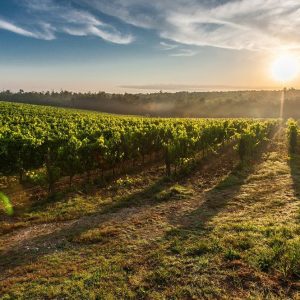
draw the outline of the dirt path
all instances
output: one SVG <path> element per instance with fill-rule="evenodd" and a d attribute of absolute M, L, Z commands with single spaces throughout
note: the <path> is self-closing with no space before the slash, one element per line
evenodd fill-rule
<path fill-rule="evenodd" d="M 72 248 L 84 252 L 84 246 L 105 249 L 110 242 L 115 255 L 121 245 L 134 250 L 129 259 L 135 264 L 136 272 L 140 274 L 148 263 L 146 257 L 153 249 L 159 247 L 169 232 L 175 229 L 190 230 L 200 227 L 206 229 L 205 234 L 209 237 L 212 231 L 223 230 L 225 225 L 236 226 L 247 223 L 255 226 L 276 225 L 296 223 L 296 217 L 299 209 L 298 192 L 295 187 L 295 170 L 291 172 L 288 160 L 288 155 L 284 131 L 280 130 L 266 147 L 255 165 L 248 169 L 241 171 L 237 169 L 238 159 L 234 152 L 226 152 L 186 177 L 177 182 L 181 190 L 173 192 L 174 182 L 159 182 L 136 195 L 129 196 L 124 207 L 112 207 L 105 213 L 97 213 L 72 221 L 58 223 L 37 225 L 16 231 L 1 237 L 0 241 L 3 250 L 0 256 L 0 269 L 2 267 L 0 274 L 0 279 L 4 285 L 9 275 L 19 277 L 21 267 L 37 262 L 45 256 L 51 255 L 67 246 L 66 250 Z M 131 199 L 141 199 L 131 206 Z M 35 274 L 40 271 L 34 270 Z"/>

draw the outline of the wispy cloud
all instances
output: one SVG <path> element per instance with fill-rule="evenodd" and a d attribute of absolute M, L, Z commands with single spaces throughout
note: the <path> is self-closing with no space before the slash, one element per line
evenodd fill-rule
<path fill-rule="evenodd" d="M 188 57 L 193 56 L 199 53 L 197 52 L 199 51 L 197 51 L 190 49 L 181 49 L 177 52 L 169 54 L 171 55 L 169 56 L 180 57 Z"/>
<path fill-rule="evenodd" d="M 0 29 L 1 29 L 13 32 L 17 34 L 18 34 L 29 37 L 35 37 L 35 34 L 18 26 L 17 26 L 14 24 L 0 19 Z"/>
<path fill-rule="evenodd" d="M 300 26 L 300 0 L 166 0 L 162 1 L 156 0 L 51 0 L 28 0 L 14 1 L 23 7 L 30 21 L 2 19 L 0 24 L 0 28 L 26 36 L 44 39 L 52 39 L 62 33 L 79 36 L 95 36 L 110 42 L 120 44 L 128 44 L 133 42 L 135 38 L 131 33 L 124 33 L 124 28 L 130 28 L 137 27 L 154 32 L 163 40 L 160 45 L 161 50 L 170 51 L 171 55 L 184 56 L 191 56 L 195 52 L 194 48 L 186 46 L 209 46 L 233 49 L 262 50 L 300 48 L 300 37 L 298 33 Z M 185 45 L 180 48 L 176 45 Z M 125 22 L 129 26 L 123 26 Z"/>
<path fill-rule="evenodd" d="M 77 36 L 95 36 L 112 43 L 121 44 L 128 44 L 134 41 L 134 37 L 130 34 L 124 34 L 120 32 L 113 26 L 102 21 L 96 16 L 81 8 L 73 8 L 72 1 L 38 0 L 26 0 L 21 4 L 24 6 L 28 20 L 24 21 L 24 17 L 18 26 L 11 22 L 4 21 L 0 19 L 0 29 L 4 29 L 22 35 L 29 37 L 47 40 L 55 39 L 58 33 L 64 33 Z"/>
<path fill-rule="evenodd" d="M 161 43 L 160 41 L 159 49 L 168 53 L 169 56 L 178 57 L 184 57 L 193 56 L 197 54 L 198 52 L 193 49 L 189 49 L 180 44 L 169 43 L 167 42 L 162 41 Z"/>
<path fill-rule="evenodd" d="M 33 30 L 31 31 L 23 28 L 5 20 L 0 19 L 0 29 L 12 32 L 21 35 L 28 37 L 47 40 L 51 40 L 55 38 L 54 34 L 55 28 L 53 28 L 50 24 L 43 22 L 39 23 L 39 26 L 40 30 Z"/>
<path fill-rule="evenodd" d="M 175 49 L 179 47 L 177 44 L 173 44 L 164 42 L 160 42 L 160 49 L 164 51 L 174 50 Z"/>
<path fill-rule="evenodd" d="M 294 48 L 300 48 L 300 38 L 298 32 L 300 25 L 300 4 L 299 0 L 217 0 L 171 0 L 159 1 L 137 0 L 76 0 L 104 13 L 117 17 L 123 21 L 138 27 L 153 29 L 163 38 L 175 42 L 188 45 L 205 46 L 210 46 L 233 49 L 266 50 L 277 48 L 289 49 Z"/>

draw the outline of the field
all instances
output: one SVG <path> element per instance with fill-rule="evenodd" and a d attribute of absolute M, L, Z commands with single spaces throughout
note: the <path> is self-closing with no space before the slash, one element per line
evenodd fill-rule
<path fill-rule="evenodd" d="M 299 208 L 300 186 L 300 159 L 298 145 L 298 123 L 290 120 L 287 125 L 275 119 L 167 119 L 117 116 L 71 110 L 2 102 L 0 106 L 0 190 L 11 199 L 14 214 L 3 207 L 0 216 L 0 299 L 300 299 L 300 238 L 300 212 Z"/>

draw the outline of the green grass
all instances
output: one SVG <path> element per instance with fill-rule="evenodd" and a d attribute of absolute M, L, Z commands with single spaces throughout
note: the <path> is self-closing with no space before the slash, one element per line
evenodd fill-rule
<path fill-rule="evenodd" d="M 35 203 L 14 217 L 31 236 L 30 243 L 26 242 L 16 249 L 7 246 L 18 231 L 12 228 L 2 239 L 0 261 L 3 271 L 0 275 L 3 284 L 0 289 L 1 299 L 299 299 L 300 255 L 300 203 L 297 194 L 299 173 L 295 159 L 291 169 L 285 146 L 278 143 L 252 167 L 228 163 L 228 168 L 218 174 L 220 166 L 224 166 L 224 159 L 210 171 L 199 171 L 180 179 L 165 179 L 159 169 L 149 170 L 148 176 L 134 175 L 126 176 L 93 193 L 72 192 L 51 202 Z M 40 224 L 30 233 L 31 225 L 44 223 L 55 228 L 44 232 Z M 61 227 L 57 221 L 69 221 Z M 42 230 L 41 234 L 35 234 L 35 230 Z"/>

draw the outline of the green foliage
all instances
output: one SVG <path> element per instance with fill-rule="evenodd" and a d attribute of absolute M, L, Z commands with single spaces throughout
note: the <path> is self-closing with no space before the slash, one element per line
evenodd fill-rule
<path fill-rule="evenodd" d="M 227 260 L 232 261 L 230 260 L 235 260 L 240 259 L 240 254 L 235 250 L 231 248 L 230 248 L 226 250 L 224 254 L 224 258 Z"/>
<path fill-rule="evenodd" d="M 285 277 L 300 277 L 300 240 L 298 236 L 298 229 L 291 228 L 285 227 L 276 227 L 274 228 L 266 228 L 264 231 L 265 238 L 267 238 L 265 244 L 256 247 L 254 251 L 249 253 L 250 254 L 249 258 L 250 262 L 262 271 L 269 272 L 277 270 Z"/>
<path fill-rule="evenodd" d="M 243 128 L 239 136 L 238 151 L 241 161 L 245 161 L 253 157 L 258 147 L 263 141 L 267 139 L 274 128 L 279 122 L 274 120 L 270 120 L 268 121 L 259 121 L 246 124 L 248 125 L 244 128 Z"/>
<path fill-rule="evenodd" d="M 287 131 L 288 135 L 289 147 L 290 153 L 291 153 L 295 154 L 297 149 L 298 128 L 298 124 L 297 121 L 293 120 L 294 119 L 289 119 L 287 122 Z"/>
<path fill-rule="evenodd" d="M 46 174 L 43 172 L 35 171 L 31 170 L 33 171 L 27 171 L 25 174 L 25 178 L 26 182 L 28 182 L 32 184 L 39 185 L 43 185 L 47 183 L 47 181 Z"/>
<path fill-rule="evenodd" d="M 171 199 L 171 198 L 176 199 L 182 199 L 187 197 L 188 196 L 192 195 L 193 191 L 186 188 L 180 185 L 176 184 L 165 190 L 161 191 L 155 195 L 155 199 L 159 201 L 163 201 Z"/>
<path fill-rule="evenodd" d="M 55 184 L 62 176 L 69 176 L 71 186 L 73 176 L 86 172 L 87 176 L 93 170 L 115 169 L 130 161 L 136 161 L 156 153 L 165 154 L 166 174 L 171 175 L 172 171 L 182 167 L 201 151 L 205 154 L 240 134 L 240 153 L 241 157 L 255 149 L 256 145 L 266 137 L 276 121 L 256 121 L 249 119 L 171 119 L 128 117 L 121 117 L 46 107 L 22 104 L 16 104 L 0 102 L 0 172 L 4 174 L 19 174 L 22 182 L 24 173 L 39 169 L 45 170 L 49 193 L 53 192 Z"/>
<path fill-rule="evenodd" d="M 2 204 L 6 213 L 6 214 L 11 215 L 13 215 L 14 212 L 13 207 L 9 199 L 4 193 L 0 192 L 0 201 Z"/>

